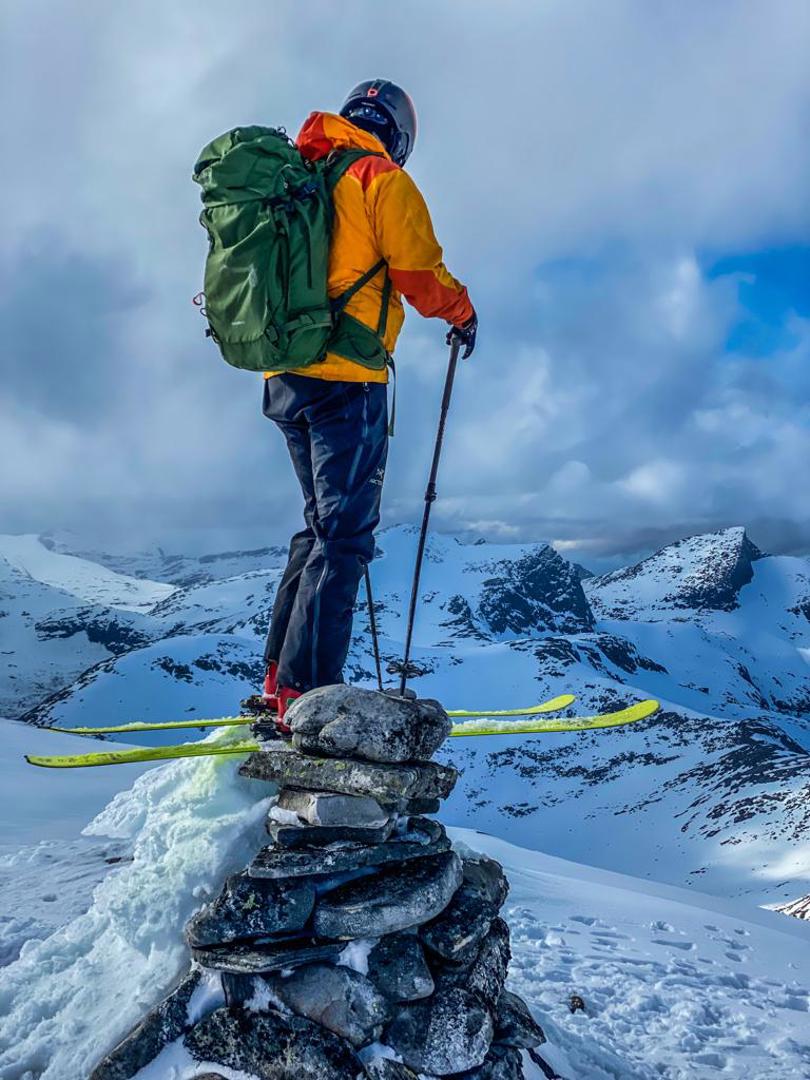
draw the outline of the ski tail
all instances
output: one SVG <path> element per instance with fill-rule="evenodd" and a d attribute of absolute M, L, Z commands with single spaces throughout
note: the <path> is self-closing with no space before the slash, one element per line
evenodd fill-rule
<path fill-rule="evenodd" d="M 521 720 L 486 723 L 474 721 L 454 725 L 451 737 L 466 737 L 491 735 L 514 735 L 540 733 L 560 733 L 602 729 L 627 725 L 648 718 L 660 709 L 659 701 L 647 699 L 620 710 L 586 717 L 564 718 L 541 723 L 531 720 Z"/>

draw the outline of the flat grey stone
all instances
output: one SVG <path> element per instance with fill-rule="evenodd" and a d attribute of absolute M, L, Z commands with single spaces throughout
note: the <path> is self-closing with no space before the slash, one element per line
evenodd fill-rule
<path fill-rule="evenodd" d="M 276 783 L 299 790 L 371 796 L 382 803 L 392 803 L 403 799 L 424 798 L 446 798 L 454 787 L 459 773 L 454 768 L 433 762 L 414 762 L 407 764 L 393 764 L 324 757 L 306 756 L 291 749 L 274 749 L 253 752 L 239 768 L 240 774 L 247 777 Z"/>
<path fill-rule="evenodd" d="M 373 827 L 286 825 L 268 819 L 266 829 L 274 843 L 290 848 L 299 847 L 325 847 L 335 844 L 352 842 L 366 844 L 381 843 L 386 841 L 392 834 L 396 826 L 396 821 L 393 817 L 387 824 L 379 828 Z"/>
<path fill-rule="evenodd" d="M 406 929 L 428 921 L 445 908 L 463 878 L 460 859 L 453 851 L 442 853 L 386 867 L 379 872 L 338 887 L 317 901 L 314 918 L 315 932 L 319 937 L 345 939 L 376 937 Z"/>
<path fill-rule="evenodd" d="M 524 1074 L 520 1050 L 514 1047 L 498 1045 L 493 1045 L 483 1063 L 477 1067 L 456 1075 L 455 1080 L 524 1080 Z"/>
<path fill-rule="evenodd" d="M 285 717 L 293 732 L 293 746 L 304 751 L 338 757 L 350 757 L 379 762 L 401 762 L 430 759 L 451 732 L 451 721 L 438 701 L 431 700 L 407 700 L 348 685 L 334 685 L 311 690 L 292 704 Z"/>
<path fill-rule="evenodd" d="M 200 948 L 192 948 L 193 958 L 203 966 L 216 970 L 245 975 L 269 973 L 324 960 L 336 959 L 344 947 L 338 943 L 320 941 L 306 936 L 282 941 L 253 942 L 249 944 L 237 942 L 229 945 L 216 945 Z"/>
<path fill-rule="evenodd" d="M 183 1035 L 189 1028 L 187 1015 L 189 1001 L 200 980 L 200 972 L 191 972 L 166 999 L 149 1012 L 146 1016 L 96 1067 L 89 1080 L 128 1080 L 157 1057 L 163 1048 Z"/>
<path fill-rule="evenodd" d="M 474 855 L 465 855 L 462 860 L 464 875 L 464 882 L 477 890 L 486 901 L 498 910 L 502 907 L 507 897 L 509 889 L 509 884 L 502 867 L 498 862 L 485 855 L 479 853 Z"/>
<path fill-rule="evenodd" d="M 401 1006 L 384 1033 L 384 1042 L 398 1054 L 406 1065 L 418 1072 L 439 1076 L 456 1074 L 480 1065 L 484 1062 L 492 1042 L 493 1026 L 490 1013 L 477 996 L 463 989 L 455 988 L 437 992 L 432 998 Z"/>
<path fill-rule="evenodd" d="M 265 1013 L 252 1013 L 219 1009 L 206 1017 L 184 1037 L 186 1048 L 197 1061 L 219 1065 L 244 1072 L 263 1080 L 355 1080 L 362 1075 L 363 1067 L 350 1044 L 333 1033 L 305 1018 L 272 1010 Z"/>
<path fill-rule="evenodd" d="M 474 959 L 508 893 L 508 884 L 501 866 L 494 860 L 483 856 L 472 859 L 465 857 L 462 861 L 464 881 L 446 909 L 434 920 L 419 931 L 423 941 L 431 951 L 448 960 L 458 963 L 470 962 Z"/>
<path fill-rule="evenodd" d="M 385 843 L 372 844 L 349 842 L 320 847 L 291 847 L 267 846 L 260 851 L 248 868 L 250 877 L 279 879 L 303 876 L 328 875 L 396 862 L 401 862 L 448 850 L 450 846 L 445 830 L 439 823 L 426 818 L 410 819 L 405 833 Z"/>
<path fill-rule="evenodd" d="M 347 967 L 321 963 L 298 968 L 290 975 L 285 977 L 278 975 L 266 978 L 271 991 L 289 1010 L 315 1022 L 347 1040 L 357 1048 L 379 1039 L 384 1024 L 389 1018 L 389 1003 L 367 977 Z"/>
<path fill-rule="evenodd" d="M 463 988 L 478 995 L 489 1008 L 493 1009 L 502 992 L 511 955 L 508 926 L 499 916 L 493 922 L 474 960 L 470 964 L 455 965 L 444 962 L 431 966 L 438 991 L 453 988 Z"/>
<path fill-rule="evenodd" d="M 244 872 L 228 879 L 220 895 L 191 918 L 186 927 L 186 936 L 192 946 L 199 947 L 264 936 L 271 934 L 293 932 L 303 928 L 313 911 L 315 900 L 315 885 L 303 879 L 281 885 L 271 881 L 256 880 Z"/>
<path fill-rule="evenodd" d="M 380 827 L 387 824 L 391 815 L 372 797 L 340 794 L 329 792 L 307 792 L 285 789 L 279 794 L 277 805 L 282 810 L 296 813 L 303 823 L 313 826 L 331 826 Z"/>
<path fill-rule="evenodd" d="M 419 1080 L 418 1075 L 406 1066 L 391 1059 L 376 1059 L 366 1064 L 366 1075 L 372 1080 Z"/>
<path fill-rule="evenodd" d="M 420 928 L 420 936 L 425 945 L 434 953 L 449 961 L 463 963 L 473 961 L 498 911 L 480 896 L 479 892 L 467 884 L 462 884 L 452 898 L 447 908 L 435 919 Z"/>
<path fill-rule="evenodd" d="M 368 976 L 381 992 L 392 1001 L 401 1002 L 421 999 L 429 996 L 434 991 L 434 982 L 426 961 L 422 946 L 416 934 L 406 932 L 383 936 L 372 949 L 368 957 Z"/>
<path fill-rule="evenodd" d="M 504 989 L 497 1001 L 494 1017 L 495 1023 L 495 1040 L 501 1044 L 530 1050 L 546 1041 L 541 1027 L 535 1020 L 525 1002 L 516 994 Z"/>

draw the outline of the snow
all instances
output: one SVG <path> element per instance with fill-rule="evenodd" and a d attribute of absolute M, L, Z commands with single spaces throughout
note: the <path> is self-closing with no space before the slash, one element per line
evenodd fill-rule
<path fill-rule="evenodd" d="M 368 974 L 368 958 L 378 939 L 356 939 L 348 944 L 340 954 L 337 962 L 363 975 Z"/>
<path fill-rule="evenodd" d="M 296 812 L 282 808 L 276 805 L 270 807 L 269 816 L 274 822 L 284 826 L 297 826 L 301 824 L 301 820 Z"/>
<path fill-rule="evenodd" d="M 15 569 L 27 575 L 34 580 L 58 589 L 87 603 L 97 604 L 128 611 L 148 611 L 157 603 L 168 598 L 175 590 L 174 586 L 121 574 L 84 559 L 54 551 L 43 545 L 37 535 L 1 535 L 0 540 L 0 557 Z"/>
<path fill-rule="evenodd" d="M 509 986 L 529 1002 L 549 1041 L 539 1051 L 566 1080 L 710 1080 L 720 1076 L 758 1080 L 806 1080 L 810 1073 L 810 926 L 757 908 L 586 867 L 525 849 L 470 830 L 451 830 L 455 842 L 490 855 L 504 865 L 511 887 L 504 914 L 513 935 Z M 584 999 L 587 1011 L 570 1014 L 567 1002 L 574 992 Z"/>
<path fill-rule="evenodd" d="M 0 786 L 6 806 L 14 812 L 0 816 L 0 852 L 39 841 L 45 836 L 49 842 L 76 837 L 88 820 L 97 814 L 123 786 L 151 767 L 146 765 L 129 765 L 124 775 L 109 769 L 92 769 L 78 774 L 68 771 L 35 768 L 25 765 L 24 754 L 45 755 L 73 754 L 123 748 L 123 744 L 70 735 L 36 728 L 26 724 L 0 718 L 0 739 L 3 749 L 0 759 Z"/>
<path fill-rule="evenodd" d="M 769 1080 L 802 1080 L 810 1060 L 810 924 L 775 913 L 579 865 L 467 830 L 452 830 L 454 842 L 496 857 L 505 867 L 512 886 L 505 914 L 514 938 L 510 985 L 528 999 L 550 1040 L 542 1053 L 567 1080 L 708 1080 L 721 1074 Z M 263 820 L 271 803 L 272 787 L 238 777 L 236 759 L 217 758 L 176 761 L 144 773 L 95 817 L 84 836 L 125 844 L 130 858 L 102 877 L 85 909 L 44 940 L 28 941 L 19 957 L 0 971 L 0 1076 L 56 1080 L 85 1074 L 185 973 L 190 957 L 181 932 L 189 915 L 217 889 L 226 875 L 242 867 L 264 840 Z M 199 1071 L 180 1045 L 173 1045 L 140 1074 L 139 1080 L 184 1080 Z M 196 1018 L 222 1001 L 219 980 L 212 975 L 194 993 L 188 1011 Z M 369 942 L 348 946 L 343 959 L 361 971 Z M 69 847 L 53 851 L 53 866 L 76 863 L 77 853 Z M 586 1013 L 570 1014 L 566 1003 L 573 992 L 585 999 Z M 234 737 L 227 731 L 210 737 L 217 740 Z"/>
<path fill-rule="evenodd" d="M 741 529 L 674 544 L 643 564 L 585 584 L 597 621 L 592 632 L 545 631 L 537 626 L 494 632 L 481 612 L 481 597 L 502 581 L 499 603 L 520 613 L 522 597 L 511 598 L 516 566 L 536 545 L 474 545 L 435 535 L 429 539 L 414 657 L 427 671 L 413 686 L 453 707 L 520 706 L 570 690 L 578 699 L 567 714 L 580 715 L 650 696 L 663 701 L 656 719 L 613 731 L 451 740 L 441 754 L 464 770 L 442 820 L 494 834 L 456 834 L 505 861 L 513 884 L 507 915 L 514 934 L 513 986 L 533 1003 L 552 1043 L 542 1051 L 567 1080 L 674 1080 L 716 1077 L 796 1080 L 810 1076 L 807 922 L 756 908 L 807 896 L 809 884 L 807 761 L 810 744 L 810 563 L 805 559 L 766 556 L 751 562 L 751 578 L 722 611 L 702 602 L 746 547 Z M 65 753 L 111 746 L 1 720 L 0 788 L 11 811 L 0 822 L 0 1078 L 79 1078 L 181 975 L 189 960 L 181 934 L 183 921 L 263 839 L 260 820 L 271 789 L 236 777 L 237 757 L 62 773 L 25 767 L 21 753 Z M 36 707 L 36 722 L 87 725 L 226 714 L 255 684 L 264 626 L 278 576 L 279 553 L 230 553 L 217 560 L 94 561 L 53 552 L 30 538 L 0 538 L 0 648 L 6 661 L 0 681 L 0 712 Z M 384 663 L 398 655 L 416 535 L 400 527 L 382 532 L 373 570 Z M 374 682 L 365 615 L 360 603 L 347 674 L 356 683 Z M 199 1070 L 176 1045 L 143 1073 L 143 1080 L 184 1080 Z M 121 737 L 145 746 L 197 736 L 171 732 Z M 194 994 L 195 1012 L 219 1000 L 213 983 Z M 571 1015 L 566 1004 L 571 992 L 583 995 L 589 1011 Z M 177 583 L 155 601 L 154 582 L 128 572 Z M 363 966 L 361 947 L 347 950 L 345 961 Z"/>
<path fill-rule="evenodd" d="M 225 1003 L 225 996 L 220 973 L 203 969 L 201 979 L 192 994 L 187 1007 L 187 1023 L 191 1025 L 195 1024 L 206 1015 Z"/>
<path fill-rule="evenodd" d="M 64 1080 L 88 1075 L 94 1063 L 122 1037 L 182 977 L 189 960 L 182 929 L 193 911 L 218 890 L 225 875 L 241 868 L 261 844 L 271 786 L 237 776 L 238 756 L 182 761 L 143 773 L 129 790 L 118 793 L 85 830 L 86 837 L 110 837 L 129 845 L 129 859 L 107 874 L 95 888 L 89 908 L 43 940 L 32 940 L 23 945 L 19 958 L 0 971 L 0 1076 L 24 1077 L 27 1071 L 38 1080 Z M 72 862 L 76 853 L 68 850 L 63 857 Z"/>
<path fill-rule="evenodd" d="M 190 1080 L 201 1075 L 202 1064 L 191 1057 L 182 1043 L 182 1039 L 168 1046 L 147 1066 L 136 1074 L 134 1080 Z M 217 1064 L 212 1063 L 210 1068 L 225 1080 L 259 1080 L 255 1076 Z"/>

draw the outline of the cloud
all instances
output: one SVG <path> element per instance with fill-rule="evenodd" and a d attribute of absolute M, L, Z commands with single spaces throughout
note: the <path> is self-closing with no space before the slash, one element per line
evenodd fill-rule
<path fill-rule="evenodd" d="M 411 169 L 427 196 L 452 269 L 468 282 L 481 316 L 480 348 L 459 375 L 435 511 L 437 525 L 507 536 L 551 537 L 610 553 L 691 529 L 754 521 L 775 547 L 810 546 L 810 507 L 798 481 L 808 461 L 808 326 L 799 312 L 765 357 L 726 348 L 734 327 L 751 316 L 734 274 L 713 272 L 702 258 L 810 242 L 810 146 L 805 137 L 810 91 L 805 52 L 810 12 L 803 0 L 768 6 L 749 0 L 664 7 L 637 0 L 437 5 L 420 0 L 385 7 L 320 0 L 303 5 L 144 0 L 133 9 L 99 3 L 17 7 L 6 13 L 3 118 L 15 165 L 7 171 L 2 274 L 3 380 L 0 395 L 0 452 L 11 465 L 0 480 L 1 528 L 41 530 L 69 526 L 146 539 L 206 530 L 227 542 L 281 540 L 295 528 L 301 505 L 280 437 L 260 414 L 257 380 L 226 368 L 202 334 L 202 321 L 189 300 L 199 288 L 205 249 L 190 172 L 198 150 L 212 135 L 239 122 L 283 123 L 292 131 L 311 108 L 334 107 L 356 79 L 381 72 L 409 87 L 420 111 L 420 137 Z M 441 328 L 411 316 L 399 352 L 398 426 L 384 499 L 387 522 L 419 514 L 445 363 Z M 755 260 L 745 269 L 754 279 L 771 271 Z"/>

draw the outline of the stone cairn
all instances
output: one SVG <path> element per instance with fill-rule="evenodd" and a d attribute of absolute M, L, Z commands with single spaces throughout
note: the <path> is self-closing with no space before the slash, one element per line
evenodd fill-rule
<path fill-rule="evenodd" d="M 217 1065 L 265 1080 L 411 1080 L 449 1076 L 473 1080 L 522 1080 L 522 1048 L 531 1051 L 545 1039 L 522 999 L 503 988 L 510 956 L 509 929 L 499 914 L 509 888 L 500 864 L 482 855 L 454 853 L 442 824 L 431 819 L 458 779 L 456 769 L 429 760 L 450 733 L 450 720 L 436 701 L 399 699 L 356 688 L 333 686 L 309 692 L 288 710 L 293 744 L 268 743 L 240 766 L 244 776 L 274 783 L 280 791 L 266 821 L 272 842 L 261 850 L 246 869 L 227 880 L 220 894 L 192 917 L 185 930 L 194 961 L 191 974 L 94 1070 L 91 1080 L 129 1080 L 168 1044 L 181 1036 L 202 1080 L 218 1080 Z M 224 999 L 212 994 L 208 1012 L 192 1003 L 206 971 L 219 973 Z"/>

